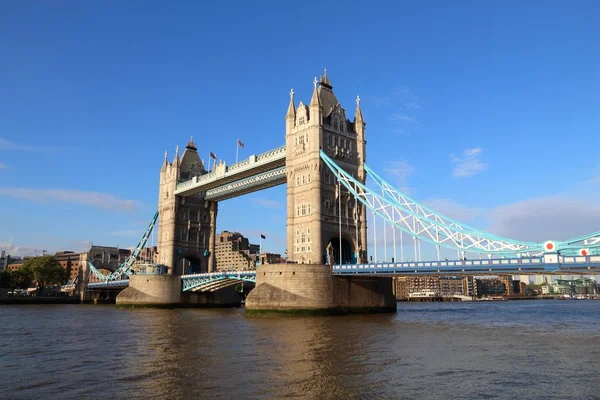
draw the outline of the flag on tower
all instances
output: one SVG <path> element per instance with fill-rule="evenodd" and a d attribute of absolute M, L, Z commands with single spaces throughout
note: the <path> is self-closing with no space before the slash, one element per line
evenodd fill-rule
<path fill-rule="evenodd" d="M 244 143 L 242 142 L 238 139 L 237 142 L 238 145 L 243 148 L 244 147 Z"/>
<path fill-rule="evenodd" d="M 261 233 L 260 236 L 261 239 L 266 239 L 266 236 L 265 235 Z"/>
<path fill-rule="evenodd" d="M 214 159 L 215 161 L 217 158 L 217 156 L 213 153 L 211 152 L 213 151 L 208 152 L 210 153 L 210 157 Z"/>

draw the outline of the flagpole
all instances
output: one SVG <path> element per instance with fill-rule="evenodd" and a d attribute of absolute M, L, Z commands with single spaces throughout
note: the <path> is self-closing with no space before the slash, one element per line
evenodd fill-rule
<path fill-rule="evenodd" d="M 210 161 L 212 157 L 211 156 L 211 152 L 209 151 L 208 163 L 208 167 L 207 171 L 210 172 L 211 170 L 210 165 Z"/>
<path fill-rule="evenodd" d="M 237 138 L 236 141 L 236 163 L 238 162 L 238 158 L 239 144 L 239 138 Z"/>

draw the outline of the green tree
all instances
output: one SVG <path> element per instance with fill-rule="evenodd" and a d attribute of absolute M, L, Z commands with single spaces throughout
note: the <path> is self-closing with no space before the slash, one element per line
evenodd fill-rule
<path fill-rule="evenodd" d="M 12 277 L 10 271 L 6 270 L 4 270 L 0 272 L 0 288 L 11 288 L 12 281 Z"/>
<path fill-rule="evenodd" d="M 66 274 L 64 269 L 56 260 L 53 256 L 44 256 L 42 257 L 35 257 L 27 260 L 22 268 L 28 268 L 32 271 L 33 279 L 37 282 L 38 290 L 38 294 L 41 294 L 45 286 L 57 284 L 64 284 L 66 281 Z"/>
<path fill-rule="evenodd" d="M 10 284 L 12 291 L 17 288 L 22 289 L 27 289 L 33 281 L 33 274 L 31 269 L 23 265 L 22 267 L 14 271 L 10 272 Z"/>

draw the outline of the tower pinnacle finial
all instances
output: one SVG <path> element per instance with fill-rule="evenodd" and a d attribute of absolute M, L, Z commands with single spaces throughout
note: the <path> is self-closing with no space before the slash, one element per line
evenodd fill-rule
<path fill-rule="evenodd" d="M 186 146 L 186 149 L 192 150 L 196 151 L 197 149 L 196 145 L 193 140 L 195 138 L 192 136 L 190 136 L 190 139 Z"/>
<path fill-rule="evenodd" d="M 322 86 L 324 86 L 329 89 L 332 89 L 331 81 L 329 79 L 327 75 L 327 68 L 324 68 L 324 73 L 320 78 L 320 82 Z"/>
<path fill-rule="evenodd" d="M 290 101 L 286 115 L 286 119 L 295 120 L 296 112 L 294 100 L 294 92 L 293 88 L 289 91 L 290 97 Z"/>
<path fill-rule="evenodd" d="M 176 157 L 178 157 L 179 153 L 179 147 L 177 144 L 176 149 Z"/>
<path fill-rule="evenodd" d="M 361 98 L 357 95 L 356 100 L 356 105 L 355 121 L 364 121 L 361 108 L 360 105 Z"/>
<path fill-rule="evenodd" d="M 316 89 L 318 82 L 317 78 L 315 77 L 314 76 L 313 85 L 314 83 L 314 88 Z"/>

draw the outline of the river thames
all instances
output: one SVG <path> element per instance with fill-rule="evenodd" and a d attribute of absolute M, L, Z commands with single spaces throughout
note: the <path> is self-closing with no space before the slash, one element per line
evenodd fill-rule
<path fill-rule="evenodd" d="M 52 306 L 0 306 L 0 392 L 3 399 L 147 398 L 166 399 L 213 398 L 251 399 L 293 398 L 302 399 L 600 399 L 597 380 L 600 369 L 600 301 L 513 301 L 465 303 L 399 303 L 397 314 L 335 317 L 246 317 L 243 309 L 117 309 L 113 306 L 72 305 Z"/>

